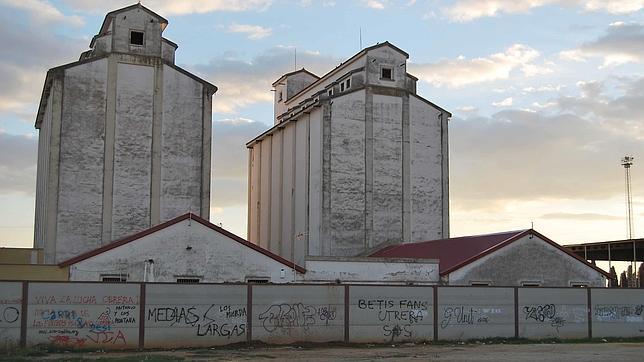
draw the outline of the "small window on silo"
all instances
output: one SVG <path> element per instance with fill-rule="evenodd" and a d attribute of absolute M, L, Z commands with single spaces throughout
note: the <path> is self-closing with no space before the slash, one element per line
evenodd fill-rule
<path fill-rule="evenodd" d="M 381 79 L 392 80 L 393 80 L 393 69 L 389 67 L 382 67 L 381 70 Z"/>
<path fill-rule="evenodd" d="M 138 31 L 130 31 L 130 44 L 133 45 L 143 46 L 144 44 L 144 32 Z"/>

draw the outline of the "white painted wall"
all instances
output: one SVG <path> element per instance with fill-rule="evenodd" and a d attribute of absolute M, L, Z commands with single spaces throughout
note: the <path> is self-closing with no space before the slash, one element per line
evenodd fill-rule
<path fill-rule="evenodd" d="M 330 282 L 339 281 L 343 283 L 381 283 L 406 285 L 411 283 L 416 284 L 437 284 L 439 280 L 439 267 L 438 260 L 400 259 L 356 258 L 344 258 L 340 257 L 328 258 L 310 258 L 306 260 L 306 272 L 303 277 L 305 282 Z"/>
<path fill-rule="evenodd" d="M 102 274 L 127 274 L 127 281 L 143 281 L 146 262 L 151 259 L 154 261 L 154 282 L 175 282 L 178 276 L 190 276 L 199 277 L 202 282 L 243 282 L 248 278 L 269 278 L 272 283 L 283 283 L 292 281 L 292 271 L 288 266 L 277 261 L 193 220 L 187 219 L 136 240 L 79 262 L 70 266 L 70 281 L 99 281 Z M 149 275 L 146 281 L 151 281 Z"/>
<path fill-rule="evenodd" d="M 572 282 L 584 282 L 593 287 L 605 287 L 605 278 L 602 274 L 536 236 L 525 236 L 498 250 L 470 263 L 459 269 L 449 274 L 449 285 L 468 285 L 472 282 L 481 282 L 488 281 L 495 286 L 520 286 L 524 282 L 539 282 L 542 287 L 570 287 Z"/>

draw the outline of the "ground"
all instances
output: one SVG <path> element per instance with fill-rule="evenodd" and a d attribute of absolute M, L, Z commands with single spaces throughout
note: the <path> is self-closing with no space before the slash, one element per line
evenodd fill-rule
<path fill-rule="evenodd" d="M 90 360 L 122 362 L 135 361 L 263 361 L 270 360 L 285 361 L 374 361 L 492 361 L 496 362 L 533 361 L 641 361 L 644 354 L 644 341 L 625 343 L 548 343 L 522 344 L 486 344 L 482 343 L 425 345 L 421 344 L 387 345 L 326 346 L 303 347 L 292 346 L 284 347 L 262 347 L 227 349 L 201 349 L 166 351 L 132 352 L 87 352 L 40 354 L 35 352 L 0 356 L 0 361 L 81 361 Z"/>

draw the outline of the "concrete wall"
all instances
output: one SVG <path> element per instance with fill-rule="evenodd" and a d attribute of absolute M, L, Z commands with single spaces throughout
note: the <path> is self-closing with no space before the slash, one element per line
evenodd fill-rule
<path fill-rule="evenodd" d="M 147 284 L 146 289 L 145 332 L 145 348 L 170 348 L 190 346 L 206 347 L 247 341 L 247 287 L 243 285 L 184 285 L 162 284 Z"/>
<path fill-rule="evenodd" d="M 396 343 L 504 337 L 543 338 L 641 337 L 644 329 L 642 318 L 644 289 L 564 288 L 524 288 L 363 285 L 282 285 L 212 284 L 192 285 L 137 283 L 76 283 L 10 282 L 2 281 L 0 287 L 0 349 L 41 344 L 56 345 L 60 347 L 100 349 L 205 347 L 256 341 L 276 344 L 311 342 Z M 28 296 L 27 303 L 22 303 L 23 292 Z M 586 319 L 590 312 L 594 317 L 590 320 Z"/>
<path fill-rule="evenodd" d="M 340 286 L 254 286 L 252 294 L 253 307 L 252 324 L 252 336 L 253 340 L 276 344 L 291 343 L 298 341 L 321 342 L 344 341 L 344 294 L 345 288 Z"/>
<path fill-rule="evenodd" d="M 365 91 L 361 90 L 335 98 L 331 106 L 331 119 L 322 121 L 329 124 L 329 128 L 323 130 L 323 152 L 328 154 L 323 162 L 328 164 L 328 168 L 323 165 L 323 199 L 328 199 L 328 210 L 323 206 L 322 214 L 323 224 L 328 225 L 328 229 L 324 229 L 321 238 L 328 238 L 330 245 L 329 250 L 322 255 L 345 256 L 355 256 L 365 249 L 366 229 L 371 229 L 370 225 L 365 225 L 366 214 L 372 211 L 366 204 L 366 159 L 372 158 L 366 153 L 365 136 L 366 131 L 365 112 Z"/>
<path fill-rule="evenodd" d="M 49 190 L 58 193 L 58 209 L 56 215 L 47 215 L 47 218 L 55 218 L 57 222 L 56 231 L 56 248 L 55 261 L 61 261 L 97 247 L 101 245 L 103 221 L 102 217 L 105 144 L 105 125 L 107 94 L 108 60 L 102 59 L 72 67 L 65 71 L 62 107 L 63 111 L 60 133 L 59 190 Z"/>
<path fill-rule="evenodd" d="M 583 288 L 560 289 L 542 288 L 522 288 L 518 290 L 519 336 L 525 338 L 586 338 L 588 334 L 588 328 L 587 289 Z"/>
<path fill-rule="evenodd" d="M 350 288 L 350 296 L 349 341 L 355 343 L 385 343 L 416 342 L 432 340 L 434 335 L 433 290 L 429 288 L 397 287 L 378 287 L 356 286 Z"/>
<path fill-rule="evenodd" d="M 34 245 L 44 248 L 46 263 L 57 263 L 189 211 L 208 219 L 210 207 L 211 97 L 215 90 L 213 86 L 174 65 L 174 46 L 161 38 L 162 27 L 157 17 L 138 6 L 115 15 L 108 29 L 111 35 L 101 35 L 93 50 L 85 53 L 81 61 L 51 69 L 48 73 L 36 125 L 40 131 Z M 130 30 L 145 31 L 144 46 L 130 45 Z M 162 54 L 162 43 L 167 44 Z"/>
<path fill-rule="evenodd" d="M 476 338 L 503 337 L 511 337 L 515 335 L 514 288 L 462 287 L 438 288 L 438 318 L 436 322 L 438 326 L 438 338 L 449 340 L 464 340 Z"/>
<path fill-rule="evenodd" d="M 496 251 L 470 263 L 463 267 L 449 274 L 449 285 L 469 285 L 473 282 L 493 282 L 492 285 L 503 286 L 519 286 L 526 282 L 533 282 L 538 283 L 542 286 L 557 287 L 569 287 L 573 283 L 586 283 L 590 286 L 599 287 L 605 286 L 605 277 L 599 272 L 581 263 L 573 257 L 533 235 L 528 235 Z"/>
<path fill-rule="evenodd" d="M 437 284 L 439 280 L 438 260 L 398 259 L 357 258 L 351 257 L 343 258 L 339 257 L 327 258 L 308 257 L 305 267 L 306 272 L 303 276 L 304 282 L 321 282 L 325 283 L 339 281 L 343 283 L 369 283 L 378 284 L 382 283 L 393 284 Z"/>
<path fill-rule="evenodd" d="M 140 286 L 135 284 L 115 284 L 93 283 L 80 284 L 54 283 L 29 283 L 26 340 L 28 346 L 48 344 L 64 348 L 129 349 L 138 347 L 139 326 Z"/>
<path fill-rule="evenodd" d="M 18 282 L 0 282 L 0 350 L 7 349 L 18 346 L 20 342 L 21 326 L 22 296 L 22 283 Z"/>
<path fill-rule="evenodd" d="M 608 337 L 612 336 L 629 337 L 640 337 L 644 336 L 644 289 L 593 289 L 591 297 L 592 307 L 592 331 L 593 337 Z"/>
<path fill-rule="evenodd" d="M 283 283 L 292 281 L 292 272 L 290 267 L 248 247 L 233 239 L 198 222 L 187 219 L 149 235 L 91 257 L 72 265 L 70 269 L 70 281 L 100 281 L 102 275 L 125 275 L 128 281 L 174 282 L 179 278 L 199 278 L 201 282 L 245 282 L 246 278 L 267 280 L 274 283 Z M 144 276 L 146 269 L 148 274 Z"/>
<path fill-rule="evenodd" d="M 126 236 L 134 231 L 144 230 L 150 226 L 150 189 L 149 185 L 151 177 L 153 107 L 154 73 L 155 67 L 120 63 L 117 66 L 118 74 L 116 88 L 116 112 L 114 142 L 114 162 L 112 200 L 112 238 L 117 239 Z"/>

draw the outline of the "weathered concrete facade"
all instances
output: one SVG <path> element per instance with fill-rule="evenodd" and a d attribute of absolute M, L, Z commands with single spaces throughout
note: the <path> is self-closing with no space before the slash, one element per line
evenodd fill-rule
<path fill-rule="evenodd" d="M 47 74 L 35 126 L 40 131 L 36 201 L 35 246 L 44 248 L 47 264 L 60 261 L 186 212 L 192 212 L 207 218 L 209 213 L 211 102 L 217 87 L 174 65 L 174 55 L 177 45 L 162 37 L 167 20 L 138 4 L 108 13 L 99 32 L 91 41 L 90 50 L 83 53 L 79 61 L 50 69 Z"/>
<path fill-rule="evenodd" d="M 406 72 L 407 53 L 388 43 L 383 43 L 363 50 L 321 78 L 303 70 L 286 74 L 273 84 L 275 88 L 275 126 L 249 142 L 249 195 L 248 240 L 300 263 L 308 256 L 355 256 L 380 245 L 411 242 L 448 237 L 448 120 L 451 114 L 416 94 L 416 78 Z"/>
<path fill-rule="evenodd" d="M 181 282 L 181 279 L 192 279 L 199 283 L 228 283 L 254 281 L 258 280 L 273 283 L 288 283 L 302 279 L 301 274 L 304 270 L 290 262 L 266 251 L 192 214 L 185 214 L 167 222 L 65 261 L 60 265 L 69 268 L 69 281 L 105 281 L 105 278 L 121 278 L 126 281 L 139 282 Z"/>
<path fill-rule="evenodd" d="M 605 287 L 607 278 L 602 273 L 556 247 L 549 244 L 536 235 L 525 235 L 519 239 L 460 268 L 450 272 L 442 277 L 445 282 L 450 285 L 474 285 L 511 286 L 534 285 L 549 287 L 567 287 L 576 286 Z"/>

